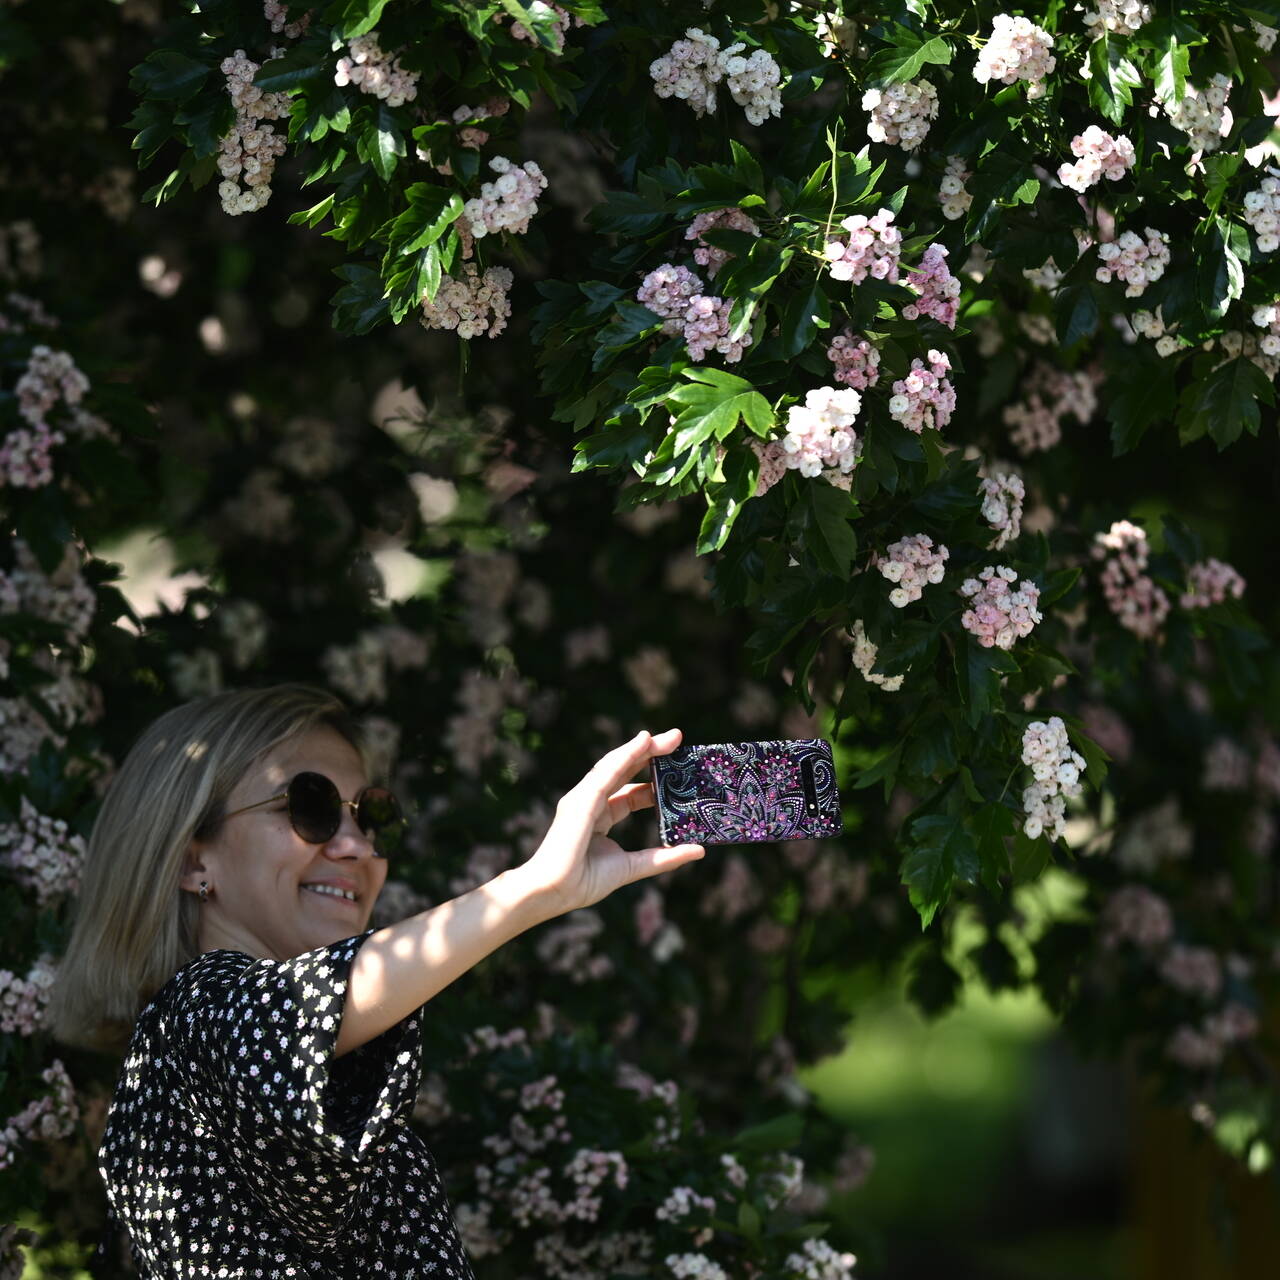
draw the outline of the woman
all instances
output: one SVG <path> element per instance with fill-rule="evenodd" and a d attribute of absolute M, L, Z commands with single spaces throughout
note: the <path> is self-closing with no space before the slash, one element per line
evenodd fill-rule
<path fill-rule="evenodd" d="M 529 860 L 468 894 L 383 929 L 366 928 L 387 874 L 386 845 L 396 835 L 398 810 L 388 791 L 368 786 L 358 729 L 335 697 L 303 685 L 218 694 L 169 711 L 142 734 L 112 782 L 89 843 L 78 913 L 51 1007 L 55 1034 L 71 1043 L 108 1047 L 129 1042 L 98 1158 L 114 1217 L 128 1233 L 136 1266 L 143 1277 L 472 1277 L 432 1155 L 408 1124 L 419 1073 L 425 1003 L 496 948 L 536 924 L 599 901 L 617 888 L 704 856 L 700 845 L 625 851 L 605 835 L 616 821 L 653 802 L 650 784 L 627 782 L 650 758 L 675 749 L 681 733 L 641 734 L 602 758 L 560 802 L 547 836 Z"/>

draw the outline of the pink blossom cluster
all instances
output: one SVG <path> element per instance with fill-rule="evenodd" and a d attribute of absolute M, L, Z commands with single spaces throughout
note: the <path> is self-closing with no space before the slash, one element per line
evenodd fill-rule
<path fill-rule="evenodd" d="M 56 328 L 58 323 L 55 317 L 51 315 L 39 300 L 14 291 L 10 291 L 4 295 L 2 304 L 4 310 L 0 310 L 0 333 L 25 333 L 28 327 L 49 328 Z"/>
<path fill-rule="evenodd" d="M 1138 297 L 1144 293 L 1148 285 L 1161 278 L 1171 259 L 1168 234 L 1149 227 L 1145 229 L 1145 241 L 1134 231 L 1124 231 L 1117 240 L 1102 243 L 1097 247 L 1101 263 L 1095 270 L 1095 277 L 1099 282 L 1108 283 L 1115 277 L 1126 284 L 1125 297 Z"/>
<path fill-rule="evenodd" d="M 905 319 L 914 321 L 921 316 L 931 317 L 950 329 L 955 327 L 960 291 L 960 282 L 950 271 L 946 262 L 948 251 L 944 246 L 934 243 L 927 248 L 918 266 L 908 268 L 909 278 L 906 283 L 919 294 L 918 301 L 903 307 L 902 314 Z"/>
<path fill-rule="evenodd" d="M 1250 785 L 1251 760 L 1247 751 L 1227 736 L 1218 736 L 1205 748 L 1201 786 L 1207 791 L 1246 791 Z"/>
<path fill-rule="evenodd" d="M 749 332 L 734 341 L 729 338 L 731 304 L 729 300 L 702 293 L 703 282 L 686 267 L 665 263 L 646 275 L 637 292 L 637 300 L 664 320 L 663 333 L 682 335 L 691 359 L 701 361 L 712 348 L 724 356 L 726 363 L 736 363 L 751 340 Z"/>
<path fill-rule="evenodd" d="M 707 1255 L 695 1252 L 686 1252 L 681 1254 L 671 1253 L 664 1258 L 664 1264 L 676 1280 L 730 1280 L 728 1273 Z"/>
<path fill-rule="evenodd" d="M 27 797 L 22 796 L 18 822 L 0 825 L 0 866 L 8 870 L 19 884 L 33 891 L 40 906 L 78 891 L 80 874 L 86 850 L 84 838 L 71 832 L 66 822 L 40 813 Z"/>
<path fill-rule="evenodd" d="M 1114 138 L 1096 125 L 1091 125 L 1083 133 L 1073 138 L 1070 145 L 1072 153 L 1078 158 L 1075 164 L 1064 163 L 1059 167 L 1058 178 L 1064 185 L 1078 192 L 1083 192 L 1098 183 L 1104 176 L 1111 181 L 1118 181 L 1133 167 L 1136 158 L 1132 141 L 1122 133 Z"/>
<path fill-rule="evenodd" d="M 531 218 L 538 213 L 537 198 L 547 188 L 547 181 L 536 161 L 527 161 L 520 167 L 501 155 L 489 160 L 489 166 L 498 176 L 494 181 L 482 183 L 479 196 L 464 203 L 462 218 L 469 233 L 476 238 L 505 231 L 514 234 L 526 233 Z"/>
<path fill-rule="evenodd" d="M 685 239 L 698 241 L 693 253 L 695 262 L 707 269 L 708 276 L 713 278 L 723 264 L 735 255 L 728 250 L 707 244 L 702 237 L 705 232 L 719 229 L 741 231 L 759 237 L 760 227 L 744 212 L 736 207 L 699 212 L 685 231 Z"/>
<path fill-rule="evenodd" d="M 1213 557 L 1191 565 L 1187 570 L 1188 580 L 1187 589 L 1181 597 L 1180 603 L 1184 609 L 1205 608 L 1224 602 L 1229 597 L 1240 599 L 1245 589 L 1245 581 L 1235 568 Z"/>
<path fill-rule="evenodd" d="M 779 439 L 766 442 L 753 439 L 750 444 L 759 461 L 757 485 L 753 496 L 762 497 L 789 471 L 789 457 Z"/>
<path fill-rule="evenodd" d="M 330 645 L 325 649 L 320 660 L 329 684 L 346 698 L 355 703 L 384 702 L 387 696 L 386 673 L 386 653 L 379 637 L 372 631 L 363 631 L 351 645 Z"/>
<path fill-rule="evenodd" d="M 559 53 L 563 51 L 566 34 L 571 24 L 582 26 L 584 22 L 581 18 L 571 14 L 559 5 L 547 3 L 546 0 L 532 0 L 527 7 L 531 15 L 535 18 L 549 16 L 551 24 L 550 36 L 556 52 Z M 514 21 L 511 27 L 511 35 L 515 38 L 535 45 L 539 43 L 537 34 L 519 21 Z"/>
<path fill-rule="evenodd" d="M 499 737 L 500 722 L 507 707 L 524 705 L 528 699 L 528 685 L 508 666 L 495 676 L 479 670 L 464 671 L 457 697 L 460 710 L 446 721 L 443 744 L 452 756 L 455 767 L 466 776 L 477 777 L 486 760 L 496 755 L 504 755 L 509 765 L 518 765 L 522 757 L 519 747 Z"/>
<path fill-rule="evenodd" d="M 717 1206 L 714 1197 L 700 1194 L 691 1187 L 681 1185 L 674 1188 L 655 1211 L 655 1218 L 660 1221 L 680 1222 L 696 1211 L 700 1211 L 707 1214 L 714 1214 Z"/>
<path fill-rule="evenodd" d="M 406 70 L 401 65 L 397 56 L 385 53 L 380 47 L 376 32 L 372 31 L 352 39 L 349 43 L 349 55 L 339 59 L 335 69 L 334 82 L 340 88 L 352 83 L 363 93 L 380 99 L 390 107 L 398 107 L 416 99 L 419 73 Z"/>
<path fill-rule="evenodd" d="M 981 515 L 997 534 L 990 549 L 1001 549 L 1019 536 L 1025 498 L 1025 485 L 1022 479 L 1014 473 L 996 472 L 981 479 L 980 492 L 982 499 Z"/>
<path fill-rule="evenodd" d="M 307 11 L 294 21 L 289 21 L 287 8 L 277 0 L 264 0 L 264 17 L 270 24 L 272 32 L 276 34 L 282 34 L 289 39 L 298 39 L 307 29 L 311 20 L 311 12 Z"/>
<path fill-rule="evenodd" d="M 807 477 L 816 477 L 829 468 L 845 475 L 851 472 L 861 454 L 861 446 L 853 425 L 861 406 L 861 395 L 853 389 L 825 386 L 808 390 L 804 404 L 789 406 L 786 430 L 782 443 L 788 467 Z"/>
<path fill-rule="evenodd" d="M 847 238 L 832 238 L 824 244 L 823 253 L 834 279 L 860 284 L 869 276 L 897 283 L 899 276 L 899 258 L 901 246 L 901 231 L 893 224 L 895 215 L 891 210 L 882 209 L 870 217 L 860 214 L 852 215 L 842 220 L 840 226 L 848 234 Z"/>
<path fill-rule="evenodd" d="M 1040 98 L 1046 91 L 1045 78 L 1054 71 L 1057 62 L 1051 51 L 1055 41 L 1050 34 L 1024 17 L 999 14 L 994 18 L 992 31 L 981 51 L 973 71 L 974 79 L 983 84 L 996 80 L 1008 85 L 1020 79 L 1028 82 L 1027 95 L 1029 99 Z"/>
<path fill-rule="evenodd" d="M 1146 572 L 1149 558 L 1149 548 L 1144 530 L 1127 521 L 1112 523 L 1107 533 L 1095 535 L 1092 554 L 1095 559 L 1105 561 L 1100 579 L 1103 592 L 1109 606 L 1121 625 L 1143 639 L 1151 639 L 1157 635 L 1169 611 L 1169 599 Z"/>
<path fill-rule="evenodd" d="M 666 54 L 652 62 L 649 69 L 657 96 L 662 99 L 673 97 L 687 102 L 698 117 L 716 110 L 716 86 L 723 78 L 724 70 L 720 60 L 719 40 L 697 28 L 691 28 L 685 31 L 685 38 L 676 41 Z"/>
<path fill-rule="evenodd" d="M 1153 6 L 1145 0 L 1091 0 L 1092 7 L 1085 12 L 1083 20 L 1092 40 L 1098 40 L 1109 34 L 1120 36 L 1132 35 L 1153 18 Z"/>
<path fill-rule="evenodd" d="M 636 905 L 635 914 L 637 938 L 641 945 L 647 948 L 658 963 L 663 964 L 684 948 L 684 937 L 676 923 L 665 918 L 663 895 L 656 887 L 649 886 Z"/>
<path fill-rule="evenodd" d="M 1233 1000 L 1217 1013 L 1206 1016 L 1198 1028 L 1185 1024 L 1177 1028 L 1166 1045 L 1165 1052 L 1170 1059 L 1190 1070 L 1210 1070 L 1220 1065 L 1227 1049 L 1234 1044 L 1256 1036 L 1259 1026 L 1257 1016 L 1245 1006 Z"/>
<path fill-rule="evenodd" d="M 932 349 L 928 353 L 928 368 L 919 357 L 913 359 L 911 368 L 905 376 L 892 384 L 893 393 L 888 405 L 891 416 L 909 430 L 919 435 L 926 427 L 941 430 L 949 422 L 956 405 L 955 391 L 947 375 L 951 368 L 949 358 L 943 351 Z"/>
<path fill-rule="evenodd" d="M 834 381 L 858 390 L 864 390 L 875 385 L 879 377 L 880 354 L 867 338 L 856 338 L 852 333 L 846 332 L 833 338 L 825 354 L 834 366 Z"/>
<path fill-rule="evenodd" d="M 1217 953 L 1209 947 L 1188 945 L 1174 942 L 1159 963 L 1160 976 L 1173 988 L 1185 994 L 1197 996 L 1208 1001 L 1217 1000 L 1223 985 L 1223 968 Z"/>
<path fill-rule="evenodd" d="M 0 1033 L 15 1033 L 26 1036 L 34 1035 L 43 1028 L 45 1012 L 50 998 L 56 974 L 56 968 L 50 957 L 42 956 L 35 963 L 25 979 L 6 969 L 0 969 Z"/>
<path fill-rule="evenodd" d="M 941 583 L 945 573 L 945 563 L 949 557 L 949 549 L 940 543 L 935 549 L 932 538 L 921 533 L 904 537 L 888 546 L 884 557 L 877 559 L 876 566 L 883 577 L 890 582 L 896 584 L 889 597 L 891 604 L 898 609 L 921 598 L 924 585 Z"/>
<path fill-rule="evenodd" d="M 868 137 L 874 142 L 900 146 L 904 150 L 911 151 L 922 143 L 938 113 L 937 91 L 928 81 L 898 83 L 866 90 L 862 98 L 862 109 L 871 113 L 867 128 Z"/>
<path fill-rule="evenodd" d="M 1126 872 L 1150 875 L 1165 861 L 1180 861 L 1190 857 L 1194 846 L 1194 830 L 1181 816 L 1177 795 L 1171 795 L 1159 804 L 1138 814 L 1127 827 L 1114 848 L 1114 861 Z"/>
<path fill-rule="evenodd" d="M 1232 81 L 1226 74 L 1218 73 L 1213 76 L 1204 90 L 1198 90 L 1188 82 L 1185 95 L 1180 102 L 1172 106 L 1165 102 L 1161 104 L 1173 125 L 1189 134 L 1197 152 L 1204 153 L 1216 151 L 1220 147 L 1223 137 L 1231 131 L 1232 119 L 1227 104 Z"/>
<path fill-rule="evenodd" d="M 74 1087 L 62 1062 L 56 1058 L 41 1074 L 41 1080 L 52 1088 L 52 1092 L 32 1101 L 20 1112 L 12 1116 L 0 1126 L 0 1170 L 13 1166 L 18 1148 L 23 1142 L 33 1139 L 52 1140 L 69 1137 L 81 1117 Z"/>
<path fill-rule="evenodd" d="M 1129 884 L 1110 894 L 1099 916 L 1101 945 L 1112 951 L 1124 941 L 1131 942 L 1143 951 L 1157 951 L 1171 940 L 1174 929 L 1173 914 L 1166 900 L 1142 884 Z"/>
<path fill-rule="evenodd" d="M 576 985 L 605 978 L 614 973 L 613 961 L 606 955 L 592 952 L 592 942 L 605 931 L 604 921 L 598 913 L 589 909 L 581 909 L 570 913 L 562 922 L 542 931 L 536 945 L 537 956 L 547 967 L 550 972 L 564 975 Z"/>
<path fill-rule="evenodd" d="M 506 267 L 488 267 L 482 276 L 474 262 L 463 262 L 460 276 L 444 275 L 434 299 L 422 299 L 423 314 L 421 321 L 425 328 L 451 330 L 465 339 L 481 336 L 496 337 L 505 329 L 511 310 L 508 294 L 514 279 L 513 273 Z"/>
<path fill-rule="evenodd" d="M 67 544 L 61 561 L 51 574 L 46 574 L 24 540 L 13 539 L 14 566 L 9 574 L 0 571 L 0 614 L 22 611 L 63 629 L 68 643 L 78 643 L 86 637 L 96 609 L 96 594 L 80 573 L 81 553 L 74 543 Z"/>
<path fill-rule="evenodd" d="M 272 124 L 262 122 L 288 119 L 290 99 L 287 93 L 268 93 L 252 83 L 259 65 L 246 57 L 244 50 L 237 50 L 220 64 L 236 114 L 231 128 L 219 143 L 218 170 L 222 177 L 218 190 L 224 211 L 232 216 L 264 208 L 271 196 L 270 184 L 277 159 L 285 153 L 288 141 L 284 133 L 277 134 Z M 273 57 L 284 50 L 272 50 Z"/>
<path fill-rule="evenodd" d="M 878 685 L 888 692 L 894 692 L 900 689 L 904 679 L 904 673 L 891 676 L 873 671 L 879 648 L 867 637 L 862 619 L 855 619 L 851 627 L 852 659 L 853 665 L 868 682 Z"/>
<path fill-rule="evenodd" d="M 645 707 L 660 707 L 668 698 L 677 681 L 678 674 L 666 649 L 655 645 L 645 645 L 622 662 L 623 674 Z"/>
<path fill-rule="evenodd" d="M 1246 194 L 1243 199 L 1243 219 L 1253 228 L 1260 252 L 1269 253 L 1280 249 L 1280 170 L 1268 165 L 1265 176 L 1260 185 Z"/>
<path fill-rule="evenodd" d="M 677 40 L 666 54 L 652 62 L 649 69 L 656 93 L 662 99 L 673 97 L 687 102 L 698 117 L 716 111 L 717 85 L 724 80 L 736 103 L 742 106 L 749 122 L 758 125 L 770 116 L 779 116 L 781 111 L 780 90 L 781 70 L 767 51 L 757 48 L 747 57 L 741 56 L 746 43 L 737 42 L 721 50 L 718 39 L 697 28 L 688 28 L 683 39 Z"/>
<path fill-rule="evenodd" d="M 1065 832 L 1065 798 L 1080 795 L 1082 788 L 1080 776 L 1085 768 L 1085 759 L 1072 749 L 1064 722 L 1059 716 L 1051 716 L 1047 722 L 1035 721 L 1027 725 L 1023 733 L 1022 762 L 1031 768 L 1034 781 L 1023 790 L 1024 833 L 1033 840 L 1045 833 L 1050 840 L 1058 840 Z"/>
<path fill-rule="evenodd" d="M 763 896 L 758 878 L 752 868 L 740 854 L 734 853 L 727 858 L 719 881 L 703 893 L 699 903 L 699 912 L 704 916 L 719 919 L 728 925 L 747 915 L 761 905 Z"/>
<path fill-rule="evenodd" d="M 1244 355 L 1261 369 L 1269 380 L 1274 380 L 1280 372 L 1280 358 L 1268 353 L 1278 348 L 1274 339 L 1276 331 L 1273 327 L 1259 339 L 1253 333 L 1234 329 L 1223 330 L 1216 342 L 1209 338 L 1202 343 L 1202 349 L 1212 351 L 1216 347 L 1222 351 L 1223 357 L 1215 363 L 1215 368 L 1228 361 Z"/>
<path fill-rule="evenodd" d="M 79 405 L 90 388 L 89 380 L 78 368 L 70 354 L 64 351 L 56 351 L 44 344 L 34 346 L 25 368 L 14 387 L 19 413 L 33 428 L 44 425 L 47 415 L 61 401 L 70 408 Z"/>
<path fill-rule="evenodd" d="M 1038 360 L 1023 386 L 1023 400 L 1003 408 L 1002 419 L 1011 429 L 1010 440 L 1023 456 L 1053 447 L 1061 440 L 1063 419 L 1069 414 L 1082 423 L 1089 422 L 1097 407 L 1094 373 L 1089 370 L 1067 371 Z"/>
<path fill-rule="evenodd" d="M 955 220 L 965 215 L 972 204 L 972 196 L 965 187 L 965 182 L 972 176 L 972 172 L 965 167 L 964 160 L 958 156 L 952 156 L 947 159 L 944 174 L 939 185 L 939 198 L 943 215 L 949 220 Z"/>
<path fill-rule="evenodd" d="M 1032 581 L 1024 579 L 1015 586 L 1017 572 L 1009 566 L 985 566 L 976 578 L 967 579 L 958 590 L 970 600 L 970 607 L 961 615 L 961 625 L 974 636 L 982 647 L 1011 649 L 1016 639 L 1026 637 L 1043 618 L 1038 608 L 1039 589 Z"/>

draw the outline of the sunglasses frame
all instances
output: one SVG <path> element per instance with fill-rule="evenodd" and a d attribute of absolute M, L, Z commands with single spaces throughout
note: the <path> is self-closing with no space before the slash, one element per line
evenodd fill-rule
<path fill-rule="evenodd" d="M 305 843 L 318 845 L 326 843 L 335 836 L 341 824 L 342 807 L 349 807 L 360 831 L 369 838 L 376 856 L 384 858 L 388 855 L 377 847 L 377 834 L 370 834 L 359 822 L 359 808 L 369 792 L 379 792 L 390 798 L 396 809 L 398 816 L 392 823 L 386 824 L 388 828 L 404 823 L 405 819 L 398 800 L 390 789 L 372 784 L 361 788 L 354 800 L 343 799 L 335 783 L 326 775 L 310 770 L 304 770 L 294 775 L 286 785 L 285 790 L 263 800 L 236 810 L 224 815 L 224 820 L 278 801 L 283 799 L 289 802 L 287 811 L 292 829 Z M 323 779 L 338 798 L 338 820 L 330 834 L 321 840 L 312 840 L 299 829 L 294 814 L 290 791 L 296 781 L 304 777 L 313 777 Z"/>

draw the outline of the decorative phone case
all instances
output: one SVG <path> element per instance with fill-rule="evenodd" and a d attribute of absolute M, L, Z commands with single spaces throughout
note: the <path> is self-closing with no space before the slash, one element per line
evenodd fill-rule
<path fill-rule="evenodd" d="M 822 739 L 762 741 L 683 746 L 666 756 L 651 758 L 650 767 L 663 844 L 735 844 L 829 837 L 841 833 L 843 827 L 830 743 Z"/>

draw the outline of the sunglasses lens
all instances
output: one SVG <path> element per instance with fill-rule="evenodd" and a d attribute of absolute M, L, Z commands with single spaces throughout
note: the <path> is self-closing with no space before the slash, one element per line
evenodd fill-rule
<path fill-rule="evenodd" d="M 361 794 L 356 813 L 357 824 L 364 833 L 370 836 L 378 853 L 385 856 L 398 852 L 402 842 L 404 831 L 403 815 L 395 796 L 388 789 L 380 787 L 368 787 Z"/>
<path fill-rule="evenodd" d="M 293 777 L 288 787 L 288 806 L 291 823 L 299 836 L 308 843 L 321 844 L 331 839 L 341 824 L 341 804 L 339 792 L 331 780 L 319 773 L 303 772 Z"/>

